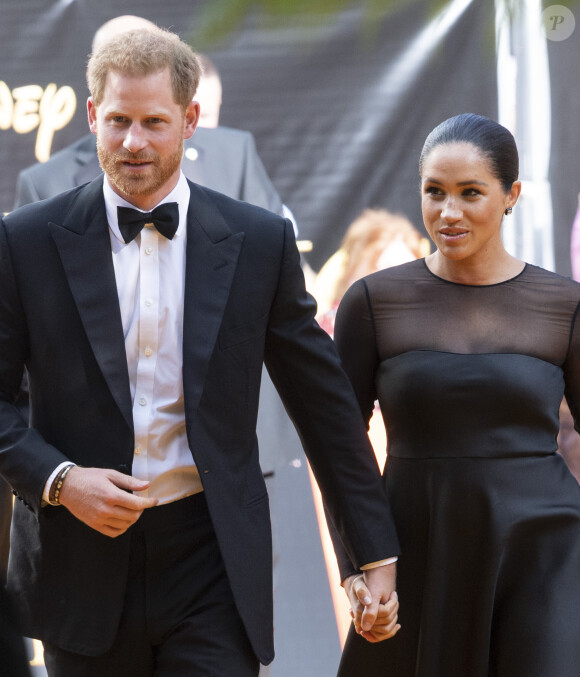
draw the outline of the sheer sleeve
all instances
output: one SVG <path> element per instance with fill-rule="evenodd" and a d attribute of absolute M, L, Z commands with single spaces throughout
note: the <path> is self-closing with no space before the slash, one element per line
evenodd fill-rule
<path fill-rule="evenodd" d="M 563 366 L 565 383 L 565 397 L 574 420 L 574 426 L 576 431 L 580 433 L 580 319 L 579 315 L 580 307 L 580 302 L 575 312 L 570 332 L 570 343 L 566 359 Z"/>
<path fill-rule="evenodd" d="M 343 366 L 353 385 L 367 428 L 373 411 L 374 403 L 377 397 L 375 379 L 379 359 L 377 351 L 374 320 L 367 285 L 364 280 L 359 280 L 352 285 L 343 298 L 337 312 L 335 326 L 335 340 L 342 362 Z"/>

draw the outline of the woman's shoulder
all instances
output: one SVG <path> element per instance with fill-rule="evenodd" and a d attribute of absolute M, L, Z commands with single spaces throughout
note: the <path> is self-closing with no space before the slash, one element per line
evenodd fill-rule
<path fill-rule="evenodd" d="M 528 263 L 523 273 L 517 282 L 526 301 L 526 306 L 532 306 L 538 310 L 544 309 L 551 314 L 562 313 L 567 316 L 575 316 L 580 306 L 580 283 L 562 275 Z"/>
<path fill-rule="evenodd" d="M 418 259 L 378 271 L 367 276 L 359 282 L 363 283 L 371 296 L 379 294 L 382 296 L 387 295 L 397 297 L 405 290 L 417 289 L 427 283 L 433 280 L 426 266 L 424 259 Z"/>
<path fill-rule="evenodd" d="M 430 281 L 428 272 L 423 259 L 418 259 L 399 265 L 383 269 L 362 278 L 353 283 L 347 291 L 340 305 L 373 307 L 377 305 L 405 303 L 411 297 L 415 298 L 419 294 L 425 283 Z"/>
<path fill-rule="evenodd" d="M 533 264 L 527 263 L 522 280 L 530 284 L 537 284 L 542 288 L 547 288 L 563 294 L 569 294 L 574 297 L 580 297 L 580 283 L 568 277 Z"/>

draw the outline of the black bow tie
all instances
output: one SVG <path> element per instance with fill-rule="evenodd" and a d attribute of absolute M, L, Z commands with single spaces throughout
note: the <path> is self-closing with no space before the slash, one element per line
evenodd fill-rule
<path fill-rule="evenodd" d="M 177 230 L 179 222 L 179 212 L 177 202 L 161 204 L 151 212 L 145 213 L 132 208 L 124 207 L 117 207 L 118 223 L 120 232 L 126 244 L 131 242 L 141 231 L 144 226 L 149 223 L 153 223 L 159 233 L 171 240 L 174 236 Z"/>

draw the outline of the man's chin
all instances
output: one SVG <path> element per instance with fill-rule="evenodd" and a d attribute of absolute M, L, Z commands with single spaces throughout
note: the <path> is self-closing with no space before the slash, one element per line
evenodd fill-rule
<path fill-rule="evenodd" d="M 127 195 L 142 196 L 154 193 L 159 187 L 154 186 L 149 178 L 145 176 L 124 176 L 109 176 L 109 179 L 112 185 L 120 192 Z"/>

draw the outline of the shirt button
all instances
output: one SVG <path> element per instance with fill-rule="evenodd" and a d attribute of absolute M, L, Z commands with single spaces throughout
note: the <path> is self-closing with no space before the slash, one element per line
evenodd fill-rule
<path fill-rule="evenodd" d="M 151 348 L 150 347 L 146 347 L 144 351 L 145 356 L 147 357 L 151 356 L 153 352 Z"/>
<path fill-rule="evenodd" d="M 143 397 L 139 399 L 139 405 L 144 406 L 148 403 L 147 402 L 146 398 Z"/>
<path fill-rule="evenodd" d="M 140 446 L 136 446 L 134 450 L 134 453 L 137 455 L 141 454 L 142 449 L 141 448 Z"/>
<path fill-rule="evenodd" d="M 151 299 L 146 299 L 145 302 L 145 306 L 150 307 L 152 304 L 153 303 Z"/>
<path fill-rule="evenodd" d="M 145 253 L 148 255 L 152 254 L 153 250 L 153 248 L 152 247 L 148 247 L 145 249 Z"/>

